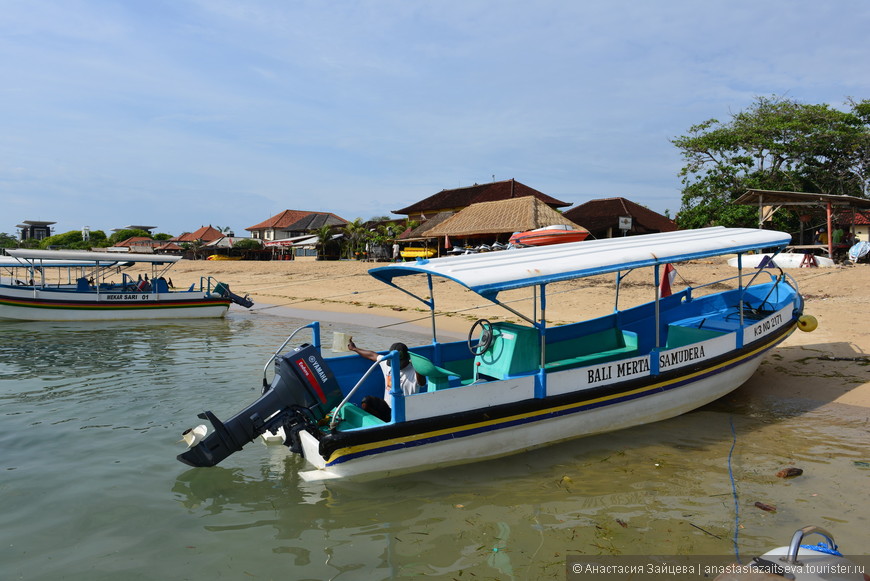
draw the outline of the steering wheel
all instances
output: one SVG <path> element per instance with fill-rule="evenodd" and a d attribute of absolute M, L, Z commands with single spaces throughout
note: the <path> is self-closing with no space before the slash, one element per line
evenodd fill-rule
<path fill-rule="evenodd" d="M 478 319 L 472 326 L 469 332 L 468 339 L 468 347 L 471 353 L 476 356 L 484 353 L 491 344 L 493 336 L 491 322 L 485 319 Z M 476 349 L 472 344 L 475 331 L 479 325 L 482 330 Z"/>

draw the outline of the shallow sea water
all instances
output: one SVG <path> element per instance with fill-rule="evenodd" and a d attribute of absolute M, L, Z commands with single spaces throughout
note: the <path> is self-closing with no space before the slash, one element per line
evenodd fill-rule
<path fill-rule="evenodd" d="M 282 447 L 255 442 L 213 469 L 192 469 L 176 461 L 181 431 L 198 423 L 197 413 L 210 408 L 219 418 L 227 418 L 257 397 L 264 363 L 289 332 L 307 322 L 233 309 L 225 320 L 154 323 L 0 323 L 0 560 L 4 579 L 381 579 L 427 577 L 437 579 L 564 579 L 567 554 L 645 555 L 727 555 L 744 560 L 787 543 L 796 528 L 813 523 L 831 531 L 845 553 L 867 554 L 870 544 L 867 503 L 870 486 L 870 435 L 866 413 L 827 407 L 806 411 L 786 406 L 760 407 L 739 391 L 705 408 L 665 422 L 575 441 L 488 462 L 367 482 L 304 483 L 295 475 L 302 462 Z M 352 334 L 359 345 L 381 350 L 397 339 L 412 343 L 429 339 L 406 332 L 326 322 L 322 328 L 324 346 L 331 346 L 333 330 Z M 805 474 L 790 481 L 775 477 L 778 469 L 800 466 Z M 777 506 L 776 513 L 757 509 L 755 501 Z"/>

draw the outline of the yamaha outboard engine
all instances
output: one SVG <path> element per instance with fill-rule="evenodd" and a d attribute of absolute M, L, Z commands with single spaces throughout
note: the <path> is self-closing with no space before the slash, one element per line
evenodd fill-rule
<path fill-rule="evenodd" d="M 232 302 L 237 304 L 246 308 L 251 308 L 254 303 L 250 300 L 248 295 L 242 297 L 230 291 L 229 285 L 219 282 L 215 287 L 214 292 L 222 296 L 222 297 L 230 299 Z"/>
<path fill-rule="evenodd" d="M 209 411 L 198 414 L 199 418 L 210 420 L 215 431 L 185 452 L 177 456 L 180 461 L 194 467 L 213 466 L 269 430 L 273 432 L 283 427 L 288 435 L 296 428 L 315 427 L 318 420 L 324 417 L 343 397 L 337 381 L 321 356 L 318 349 L 308 343 L 303 345 L 275 359 L 276 373 L 271 384 L 258 400 L 223 423 Z"/>

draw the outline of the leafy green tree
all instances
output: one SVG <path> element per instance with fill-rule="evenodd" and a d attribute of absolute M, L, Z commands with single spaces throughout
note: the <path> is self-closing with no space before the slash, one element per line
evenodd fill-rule
<path fill-rule="evenodd" d="M 232 248 L 236 249 L 241 249 L 245 250 L 250 249 L 259 249 L 263 247 L 261 241 L 251 238 L 247 238 L 236 241 Z"/>
<path fill-rule="evenodd" d="M 345 235 L 344 253 L 347 258 L 351 259 L 363 257 L 365 249 L 366 237 L 367 232 L 362 218 L 356 218 L 355 220 L 346 224 L 342 229 Z"/>
<path fill-rule="evenodd" d="M 64 233 L 51 236 L 43 239 L 39 241 L 38 246 L 42 248 L 55 247 L 65 249 L 71 249 L 86 250 L 95 247 L 101 247 L 108 246 L 108 242 L 105 233 L 101 230 L 90 231 L 88 240 L 84 239 L 83 232 L 74 230 Z"/>
<path fill-rule="evenodd" d="M 676 220 L 681 228 L 694 228 L 713 225 L 754 227 L 757 223 L 757 209 L 751 206 L 733 205 L 732 201 L 750 189 L 783 190 L 866 196 L 870 182 L 870 101 L 850 102 L 851 111 L 843 112 L 824 105 L 808 105 L 777 97 L 758 97 L 748 109 L 733 115 L 728 124 L 712 119 L 691 127 L 688 134 L 672 140 L 686 162 L 680 173 L 683 185 L 682 206 Z M 787 230 L 795 230 L 797 216 L 779 212 L 774 217 L 774 227 Z"/>
<path fill-rule="evenodd" d="M 66 249 L 72 248 L 79 245 L 83 242 L 82 231 L 69 231 L 67 232 L 53 235 L 42 239 L 39 243 L 39 247 L 44 249 L 50 247 L 56 247 Z"/>
<path fill-rule="evenodd" d="M 151 238 L 150 234 L 146 231 L 139 229 L 123 229 L 113 233 L 109 238 L 110 245 L 113 245 L 133 237 L 142 237 Z"/>
<path fill-rule="evenodd" d="M 89 239 L 88 241 L 89 247 L 104 247 L 109 246 L 108 238 L 104 231 L 100 230 L 92 230 L 89 234 Z"/>
<path fill-rule="evenodd" d="M 194 260 L 198 260 L 201 253 L 204 247 L 205 243 L 200 239 L 195 239 L 194 241 L 182 243 L 181 246 L 186 251 L 191 251 Z"/>
<path fill-rule="evenodd" d="M 12 236 L 4 232 L 0 234 L 0 248 L 13 248 L 18 246 L 18 239 Z"/>

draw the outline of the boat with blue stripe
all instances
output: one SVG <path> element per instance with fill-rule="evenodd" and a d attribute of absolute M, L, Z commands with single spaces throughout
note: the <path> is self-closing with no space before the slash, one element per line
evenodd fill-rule
<path fill-rule="evenodd" d="M 223 317 L 232 302 L 248 308 L 254 304 L 247 298 L 233 294 L 228 286 L 210 277 L 203 277 L 200 282 L 185 289 L 170 288 L 166 273 L 182 257 L 173 255 L 141 254 L 98 251 L 23 249 L 6 249 L 8 257 L 0 257 L 0 319 L 36 321 L 83 321 L 200 318 Z M 138 265 L 150 268 L 150 273 L 133 278 L 124 271 Z"/>
<path fill-rule="evenodd" d="M 384 395 L 385 380 L 398 387 L 401 350 L 379 353 L 392 365 L 382 374 L 381 363 L 356 355 L 324 357 L 318 322 L 296 330 L 264 366 L 262 397 L 224 423 L 208 410 L 199 415 L 212 423 L 212 434 L 202 424 L 179 460 L 195 467 L 213 466 L 260 436 L 279 440 L 306 459 L 308 467 L 299 474 L 307 480 L 353 477 L 378 477 L 500 457 L 575 438 L 662 420 L 696 409 L 733 391 L 753 375 L 765 354 L 799 328 L 812 331 L 816 321 L 803 313 L 803 302 L 795 282 L 779 269 L 755 269 L 716 283 L 664 292 L 673 264 L 725 255 L 780 251 L 791 242 L 789 234 L 774 231 L 718 227 L 431 259 L 372 268 L 370 275 L 426 304 L 431 314 L 432 342 L 409 347 L 410 362 L 425 382 L 415 394 L 393 387 L 387 415 L 378 414 L 363 402 Z M 480 320 L 471 325 L 467 341 L 438 341 L 434 280 L 451 280 L 459 290 L 467 289 L 507 310 L 517 322 Z M 607 274 L 615 276 L 614 312 L 564 325 L 548 325 L 547 303 L 558 298 L 560 283 Z M 619 286 L 629 277 L 648 276 L 656 295 L 644 304 L 620 309 Z M 528 289 L 532 312 L 521 312 L 506 296 L 506 292 Z M 312 341 L 293 346 L 297 334 L 311 332 Z M 425 284 L 405 284 L 411 277 L 423 280 Z"/>

